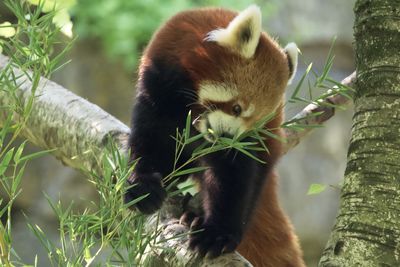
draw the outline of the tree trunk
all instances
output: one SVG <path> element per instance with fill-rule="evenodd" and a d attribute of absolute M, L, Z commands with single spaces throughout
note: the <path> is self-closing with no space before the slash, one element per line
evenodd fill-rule
<path fill-rule="evenodd" d="M 319 266 L 400 266 L 400 84 L 400 0 L 358 0 L 355 5 L 355 39 L 357 74 L 355 101 L 355 113 L 353 119 L 352 136 L 348 153 L 348 159 L 341 196 L 341 205 L 334 228 L 320 262 Z"/>

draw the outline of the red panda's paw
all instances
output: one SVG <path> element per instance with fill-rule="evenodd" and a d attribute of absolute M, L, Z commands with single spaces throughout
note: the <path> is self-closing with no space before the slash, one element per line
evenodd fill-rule
<path fill-rule="evenodd" d="M 179 222 L 181 224 L 189 227 L 192 223 L 195 218 L 197 218 L 197 216 L 194 212 L 190 211 L 185 211 L 181 216 Z"/>
<path fill-rule="evenodd" d="M 189 248 L 198 252 L 201 257 L 205 257 L 214 258 L 219 256 L 224 253 L 233 252 L 240 243 L 240 237 L 228 232 L 224 229 L 216 225 L 208 223 L 203 221 L 202 217 L 198 217 L 193 220 L 190 228 L 192 232 L 196 231 L 195 233 L 191 234 L 189 242 Z"/>
<path fill-rule="evenodd" d="M 134 205 L 139 211 L 145 214 L 149 214 L 153 213 L 160 208 L 163 202 L 167 195 L 166 190 L 163 188 L 161 183 L 162 177 L 160 173 L 154 172 L 156 173 L 142 174 L 133 174 L 128 182 L 132 186 L 126 191 L 125 196 L 125 203 L 128 203 L 134 200 L 147 194 L 150 194 L 144 198 Z M 130 208 L 134 208 L 131 205 Z"/>

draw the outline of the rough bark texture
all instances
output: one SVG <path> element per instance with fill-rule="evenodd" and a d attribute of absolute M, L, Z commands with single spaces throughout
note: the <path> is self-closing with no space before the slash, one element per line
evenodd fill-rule
<path fill-rule="evenodd" d="M 130 130 L 127 126 L 97 106 L 76 95 L 53 82 L 44 78 L 41 79 L 35 95 L 35 101 L 27 124 L 22 133 L 29 141 L 42 148 L 47 149 L 57 149 L 52 153 L 66 165 L 78 169 L 83 169 L 90 170 L 97 167 L 96 163 L 93 156 L 102 151 L 108 143 L 110 137 L 115 140 L 121 145 L 121 149 L 126 151 L 125 141 L 121 142 L 121 140 L 127 140 Z M 28 99 L 31 94 L 32 83 L 22 71 L 14 69 L 15 77 L 19 77 L 17 81 L 21 86 L 17 92 L 23 104 Z M 0 89 L 0 106 L 6 106 L 9 101 L 5 92 Z M 8 63 L 8 58 L 0 54 L 0 70 L 4 68 Z M 5 118 L 3 111 L 0 110 L 0 127 Z M 21 119 L 16 113 L 15 119 Z"/>
<path fill-rule="evenodd" d="M 79 97 L 58 85 L 46 79 L 41 79 L 40 84 L 37 90 L 32 112 L 22 133 L 27 139 L 41 148 L 50 149 L 57 149 L 52 153 L 65 164 L 77 169 L 94 169 L 99 168 L 95 159 L 104 149 L 110 139 L 120 146 L 122 152 L 126 153 L 128 136 L 130 131 L 128 127 L 98 107 Z M 180 197 L 169 199 L 161 212 L 163 230 L 158 239 L 168 239 L 168 247 L 172 247 L 177 254 L 169 254 L 164 251 L 154 251 L 144 260 L 152 266 L 220 266 L 239 267 L 252 265 L 237 253 L 226 254 L 213 260 L 199 260 L 193 252 L 187 250 L 187 237 L 169 239 L 171 237 L 189 230 L 177 221 L 180 212 L 178 207 L 182 206 Z M 320 107 L 316 105 L 310 105 L 295 117 L 296 123 L 305 124 L 321 124 L 334 115 L 334 109 L 330 107 Z M 301 139 L 312 129 L 308 129 L 304 132 L 292 131 L 285 132 L 288 139 L 285 152 L 298 144 Z M 23 74 L 18 81 L 21 85 L 18 92 L 22 101 L 28 99 L 31 94 L 31 83 Z M 344 104 L 348 101 L 342 96 L 338 95 L 322 101 L 338 104 Z M 148 231 L 153 231 L 156 224 L 154 215 L 148 217 Z M 6 105 L 9 100 L 0 89 L 0 106 Z M 6 66 L 8 59 L 0 54 L 0 70 Z M 354 74 L 343 81 L 344 85 L 351 86 L 354 81 Z M 0 126 L 6 117 L 0 111 Z M 306 116 L 321 111 L 323 113 L 316 116 Z M 15 70 L 16 75 L 22 74 L 20 70 Z"/>
<path fill-rule="evenodd" d="M 357 0 L 355 7 L 355 36 L 357 75 L 355 102 L 355 111 L 353 122 L 352 136 L 348 153 L 348 161 L 341 196 L 341 205 L 334 228 L 320 262 L 320 266 L 400 266 L 400 108 L 400 0 Z"/>

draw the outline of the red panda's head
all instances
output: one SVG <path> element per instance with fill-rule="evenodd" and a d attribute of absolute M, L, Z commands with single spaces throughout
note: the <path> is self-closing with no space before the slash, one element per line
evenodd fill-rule
<path fill-rule="evenodd" d="M 284 93 L 287 85 L 293 78 L 297 63 L 297 47 L 293 42 L 282 49 L 261 30 L 261 13 L 259 8 L 253 4 L 232 19 L 226 27 L 215 29 L 207 33 L 204 39 L 202 48 L 209 57 L 214 57 L 213 64 L 208 67 L 216 73 L 211 73 L 208 79 L 203 77 L 198 82 L 198 102 L 208 109 L 203 113 L 196 126 L 199 131 L 205 133 L 210 129 L 218 135 L 223 134 L 233 135 L 242 133 L 254 126 L 256 122 L 275 111 L 282 103 Z"/>
<path fill-rule="evenodd" d="M 282 103 L 286 86 L 292 79 L 296 70 L 297 62 L 297 47 L 294 43 L 290 43 L 283 49 L 261 29 L 261 12 L 257 6 L 253 5 L 239 13 L 234 12 L 223 9 L 199 9 L 180 13 L 171 19 L 153 38 L 152 44 L 147 51 L 148 57 L 142 58 L 142 64 L 146 64 L 147 59 L 160 57 L 167 58 L 170 63 L 175 62 L 188 71 L 193 82 L 197 95 L 197 101 L 203 108 L 201 115 L 194 125 L 201 132 L 206 134 L 209 128 L 218 135 L 224 134 L 233 135 L 239 134 L 252 128 L 256 122 L 275 111 Z"/>

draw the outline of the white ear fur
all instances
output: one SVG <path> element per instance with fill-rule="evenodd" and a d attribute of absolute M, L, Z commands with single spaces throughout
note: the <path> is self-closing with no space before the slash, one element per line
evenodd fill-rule
<path fill-rule="evenodd" d="M 254 54 L 257 46 L 259 42 L 261 31 L 261 12 L 259 7 L 255 5 L 252 5 L 247 8 L 238 14 L 229 24 L 227 28 L 214 30 L 208 33 L 204 40 L 206 41 L 215 42 L 222 46 L 230 48 L 238 52 L 245 58 L 251 58 Z"/>
<path fill-rule="evenodd" d="M 295 75 L 297 69 L 298 59 L 298 54 L 299 50 L 296 44 L 292 42 L 292 43 L 287 44 L 284 50 L 287 55 L 289 67 L 290 69 L 290 75 L 288 83 L 289 84 L 291 83 Z"/>

